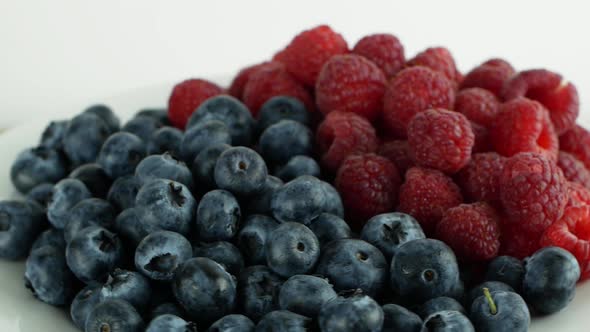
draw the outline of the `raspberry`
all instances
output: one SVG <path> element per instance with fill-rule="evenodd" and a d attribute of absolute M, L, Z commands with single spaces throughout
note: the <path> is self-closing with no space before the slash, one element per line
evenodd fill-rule
<path fill-rule="evenodd" d="M 511 222 L 520 224 L 523 229 L 531 233 L 541 232 L 562 216 L 567 200 L 568 189 L 566 181 L 561 171 L 554 162 L 548 159 L 543 155 L 531 153 L 520 153 L 507 159 L 500 176 L 500 196 L 502 204 Z"/>
<path fill-rule="evenodd" d="M 586 205 L 590 206 L 590 189 L 587 188 L 575 182 L 568 182 L 568 202 L 565 208 L 572 206 L 581 206 Z"/>
<path fill-rule="evenodd" d="M 502 171 L 506 158 L 494 152 L 487 153 L 478 153 L 473 155 L 466 167 L 459 172 L 457 180 L 466 197 L 470 201 L 486 201 L 491 203 L 495 203 L 499 201 L 499 177 Z"/>
<path fill-rule="evenodd" d="M 434 48 L 429 48 L 418 54 L 407 62 L 407 66 L 424 66 L 442 74 L 449 80 L 456 83 L 458 78 L 457 72 L 458 73 L 454 59 L 449 50 L 443 47 L 432 47 Z"/>
<path fill-rule="evenodd" d="M 415 165 L 413 161 L 410 156 L 409 146 L 407 141 L 399 140 L 394 140 L 383 143 L 378 150 L 378 154 L 385 157 L 394 163 L 399 171 L 400 175 L 404 176 L 404 175 L 407 170 Z"/>
<path fill-rule="evenodd" d="M 384 119 L 384 124 L 391 135 L 403 138 L 407 136 L 407 125 L 414 116 L 416 114 L 431 108 L 444 108 L 449 109 L 453 106 L 454 100 L 454 89 L 452 83 L 442 75 L 426 67 L 418 66 L 405 69 L 392 78 L 387 87 L 384 97 L 384 108 L 383 113 Z"/>
<path fill-rule="evenodd" d="M 519 98 L 503 104 L 493 124 L 490 128 L 490 138 L 495 149 L 499 153 L 506 156 L 511 156 L 520 152 L 532 152 L 545 154 L 550 157 L 556 159 L 558 150 L 558 139 L 555 133 L 547 112 L 543 106 L 539 103 L 525 98 Z"/>
<path fill-rule="evenodd" d="M 353 113 L 336 111 L 329 114 L 319 126 L 316 133 L 316 141 L 321 154 L 321 161 L 323 166 L 333 171 L 336 171 L 345 158 L 352 154 L 374 152 L 377 150 L 379 142 L 374 129 L 368 120 Z"/>
<path fill-rule="evenodd" d="M 290 96 L 298 99 L 305 105 L 308 110 L 313 110 L 313 101 L 308 91 L 286 71 L 284 65 L 277 63 L 273 63 L 260 68 L 251 74 L 244 88 L 243 95 L 243 101 L 249 108 L 254 117 L 257 115 L 261 106 L 269 99 L 276 96 Z"/>
<path fill-rule="evenodd" d="M 499 255 L 505 255 L 515 257 L 519 259 L 523 259 L 530 256 L 539 249 L 541 248 L 540 243 L 540 238 L 543 232 L 530 232 L 522 229 L 519 224 L 501 223 L 501 244 L 500 246 Z"/>
<path fill-rule="evenodd" d="M 270 62 L 264 62 L 250 66 L 249 66 L 240 70 L 234 78 L 230 85 L 228 89 L 228 93 L 233 96 L 239 99 L 242 99 L 243 95 L 244 88 L 253 72 L 254 73 L 261 68 L 269 66 Z"/>
<path fill-rule="evenodd" d="M 582 162 L 578 160 L 575 156 L 569 153 L 560 150 L 558 157 L 557 164 L 563 172 L 566 179 L 570 181 L 579 183 L 585 187 L 590 189 L 590 171 L 586 168 Z"/>
<path fill-rule="evenodd" d="M 202 102 L 211 97 L 223 93 L 223 89 L 212 82 L 200 79 L 189 79 L 175 85 L 169 98 L 168 103 L 168 116 L 172 124 L 178 128 L 184 129 L 192 113 L 199 107 Z"/>
<path fill-rule="evenodd" d="M 405 182 L 400 189 L 398 210 L 410 214 L 419 221 L 422 227 L 427 234 L 432 234 L 445 211 L 450 208 L 457 206 L 463 202 L 460 190 L 450 177 L 437 170 L 420 167 L 413 167 L 408 170 L 405 175 Z"/>
<path fill-rule="evenodd" d="M 485 261 L 496 257 L 500 246 L 500 229 L 498 223 L 499 218 L 494 208 L 486 203 L 479 202 L 471 204 L 464 204 L 448 209 L 444 214 L 436 229 L 436 237 L 449 245 L 454 251 L 458 258 L 464 261 Z"/>
<path fill-rule="evenodd" d="M 412 155 L 418 165 L 434 168 L 447 173 L 455 173 L 465 166 L 469 162 L 474 142 L 474 135 L 470 123 L 465 116 L 459 113 L 441 109 L 433 109 L 417 114 L 410 122 L 408 128 L 408 141 Z"/>
<path fill-rule="evenodd" d="M 493 150 L 491 142 L 489 136 L 489 129 L 472 121 L 470 121 L 471 126 L 474 136 L 474 144 L 472 150 L 473 153 L 477 153 L 488 152 Z"/>
<path fill-rule="evenodd" d="M 576 124 L 574 127 L 559 137 L 559 145 L 562 150 L 568 152 L 572 154 L 582 162 L 583 162 L 587 169 L 590 169 L 590 133 L 584 128 Z"/>
<path fill-rule="evenodd" d="M 507 81 L 516 73 L 514 69 L 507 61 L 500 59 L 492 59 L 483 63 L 471 71 L 464 77 L 460 87 L 461 89 L 465 89 L 475 87 L 485 89 L 493 93 L 496 97 L 500 97 L 503 85 Z"/>
<path fill-rule="evenodd" d="M 502 92 L 502 97 L 506 100 L 511 100 L 520 97 L 526 97 L 538 101 L 548 109 L 557 134 L 559 135 L 572 128 L 579 113 L 579 100 L 577 91 L 574 85 L 564 80 L 560 74 L 541 69 L 534 69 L 521 72 L 506 83 Z"/>
<path fill-rule="evenodd" d="M 329 26 L 322 25 L 309 30 L 303 31 L 295 37 L 286 48 L 275 55 L 274 59 L 285 64 L 288 71 L 298 80 L 309 87 L 313 87 L 324 63 L 330 59 L 333 55 L 348 53 L 348 47 L 346 42 L 342 36 L 332 30 Z"/>
<path fill-rule="evenodd" d="M 567 250 L 575 256 L 580 266 L 581 270 L 585 272 L 580 280 L 584 280 L 590 277 L 590 272 L 587 267 L 590 263 L 590 206 L 582 206 L 578 207 L 570 207 L 566 209 L 562 218 L 545 230 L 540 242 L 541 246 L 557 246 Z"/>
<path fill-rule="evenodd" d="M 454 110 L 463 114 L 470 120 L 485 127 L 489 127 L 500 109 L 500 103 L 496 96 L 487 90 L 479 88 L 470 88 L 460 91 L 456 96 Z"/>
<path fill-rule="evenodd" d="M 351 52 L 363 56 L 377 65 L 384 73 L 388 77 L 392 77 L 400 70 L 401 70 L 405 62 L 404 48 L 398 38 L 390 34 L 374 34 L 365 37 L 358 41 Z"/>
<path fill-rule="evenodd" d="M 375 119 L 380 113 L 382 109 L 383 96 L 385 91 L 386 79 L 383 73 L 375 64 L 363 57 L 358 55 L 336 55 L 329 60 L 323 67 L 318 78 L 316 85 L 316 102 L 321 112 L 327 114 L 335 110 L 355 113 L 365 117 L 371 121 Z"/>
<path fill-rule="evenodd" d="M 335 186 L 341 195 L 343 203 L 346 209 L 347 216 L 352 220 L 363 223 L 373 216 L 382 213 L 392 211 L 397 201 L 398 194 L 401 181 L 398 171 L 393 163 L 387 159 L 375 154 L 370 153 L 368 154 L 354 155 L 347 158 L 342 164 L 337 173 L 335 181 Z M 363 227 L 359 223 L 358 228 Z"/>

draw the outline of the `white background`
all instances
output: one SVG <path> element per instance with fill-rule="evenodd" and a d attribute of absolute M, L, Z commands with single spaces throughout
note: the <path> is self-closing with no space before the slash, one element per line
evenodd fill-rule
<path fill-rule="evenodd" d="M 405 45 L 408 57 L 429 46 L 444 45 L 452 51 L 461 70 L 465 71 L 492 56 L 500 56 L 509 60 L 517 68 L 546 67 L 559 72 L 576 84 L 580 92 L 583 106 L 590 100 L 590 70 L 588 64 L 590 57 L 590 14 L 585 1 L 432 1 L 304 1 L 164 1 L 0 0 L 0 127 L 20 123 L 41 115 L 57 117 L 114 94 L 124 93 L 135 88 L 194 77 L 208 77 L 234 73 L 242 66 L 266 59 L 283 46 L 299 31 L 323 23 L 329 24 L 344 35 L 351 46 L 363 35 L 376 32 L 395 33 Z"/>

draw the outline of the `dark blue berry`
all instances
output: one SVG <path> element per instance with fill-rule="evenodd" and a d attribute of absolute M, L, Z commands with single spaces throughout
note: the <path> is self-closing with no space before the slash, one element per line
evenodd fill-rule
<path fill-rule="evenodd" d="M 264 188 L 268 172 L 265 162 L 260 155 L 253 150 L 245 147 L 232 147 L 221 153 L 216 163 L 214 172 L 215 182 L 219 188 L 227 190 L 237 195 L 250 195 L 261 192 Z"/>
<path fill-rule="evenodd" d="M 88 316 L 85 325 L 85 332 L 123 331 L 128 332 L 140 332 L 144 331 L 144 324 L 142 318 L 133 306 L 125 301 L 112 299 L 100 303 L 94 307 Z"/>
<path fill-rule="evenodd" d="M 433 314 L 437 312 L 450 310 L 454 311 L 458 311 L 464 314 L 468 314 L 467 313 L 464 308 L 456 299 L 449 297 L 443 297 L 445 296 L 431 299 L 427 301 L 418 307 L 417 313 L 424 319 Z"/>
<path fill-rule="evenodd" d="M 165 314 L 156 317 L 149 323 L 145 331 L 146 332 L 196 332 L 197 330 L 196 323 L 188 322 L 181 318 L 177 316 L 169 314 Z"/>
<path fill-rule="evenodd" d="M 100 299 L 99 296 L 101 287 L 99 283 L 94 283 L 83 288 L 75 297 L 72 302 L 70 306 L 70 316 L 75 325 L 80 329 L 84 329 L 86 320 L 89 315 L 91 311 L 96 305 L 100 303 Z"/>
<path fill-rule="evenodd" d="M 204 148 L 196 157 L 192 165 L 191 169 L 195 182 L 199 188 L 206 190 L 212 189 L 216 187 L 214 176 L 215 165 L 222 152 L 231 147 L 229 144 L 216 144 Z"/>
<path fill-rule="evenodd" d="M 227 272 L 221 265 L 210 259 L 202 257 L 198 257 L 187 260 L 180 265 L 175 275 L 172 286 L 175 297 L 188 314 L 198 322 L 207 323 L 211 323 L 232 312 L 234 309 L 236 301 L 236 283 L 234 277 Z"/>
<path fill-rule="evenodd" d="M 79 202 L 71 208 L 68 214 L 66 223 L 64 229 L 64 235 L 66 242 L 70 242 L 73 237 L 86 227 L 96 225 L 107 228 L 111 228 L 114 224 L 116 213 L 111 204 L 105 200 L 97 198 L 89 198 Z"/>
<path fill-rule="evenodd" d="M 144 142 L 137 136 L 130 133 L 122 132 L 114 134 L 107 139 L 101 149 L 97 161 L 111 178 L 116 179 L 116 178 L 134 173 L 136 167 L 145 156 L 146 154 L 146 147 Z"/>
<path fill-rule="evenodd" d="M 74 238 L 68 244 L 66 250 L 66 258 L 68 266 L 79 279 L 87 284 L 94 281 L 105 281 L 109 272 L 113 271 L 116 266 L 122 261 L 123 251 L 121 242 L 117 235 L 99 226 L 90 226 L 78 232 Z"/>
<path fill-rule="evenodd" d="M 121 131 L 130 133 L 135 135 L 141 139 L 146 144 L 150 141 L 155 132 L 164 125 L 156 118 L 147 116 L 136 116 L 128 121 L 122 128 Z"/>
<path fill-rule="evenodd" d="M 64 256 L 64 252 L 62 248 L 47 245 L 32 251 L 27 259 L 25 266 L 25 285 L 33 294 L 38 299 L 49 304 L 59 306 L 66 305 L 74 295 L 73 285 L 75 278 L 66 264 L 66 260 Z"/>
<path fill-rule="evenodd" d="M 285 164 L 293 157 L 299 155 L 310 155 L 313 150 L 313 136 L 309 128 L 298 122 L 291 120 L 284 120 L 272 125 L 264 130 L 260 136 L 259 147 L 261 154 L 269 163 L 277 165 Z"/>
<path fill-rule="evenodd" d="M 464 301 L 467 308 L 470 308 L 474 300 L 485 293 L 483 293 L 484 288 L 487 288 L 491 292 L 502 291 L 511 292 L 515 291 L 508 285 L 504 283 L 496 281 L 487 281 L 473 287 L 468 293 Z"/>
<path fill-rule="evenodd" d="M 198 206 L 196 218 L 196 230 L 200 240 L 209 242 L 214 241 L 222 241 L 231 240 L 236 234 L 238 230 L 241 217 L 240 207 L 235 197 L 229 191 L 217 189 L 209 192 L 203 196 Z"/>
<path fill-rule="evenodd" d="M 135 204 L 136 197 L 138 192 L 141 187 L 141 183 L 139 179 L 133 175 L 126 176 L 120 177 L 114 181 L 108 192 L 107 196 L 107 200 L 116 207 L 120 210 L 125 210 L 125 209 L 133 207 Z"/>
<path fill-rule="evenodd" d="M 304 104 L 295 98 L 287 96 L 274 96 L 263 104 L 258 114 L 258 131 L 262 132 L 270 126 L 282 120 L 293 120 L 301 123 L 307 126 L 309 123 L 309 116 Z"/>
<path fill-rule="evenodd" d="M 305 332 L 309 331 L 312 322 L 310 318 L 285 310 L 278 310 L 267 313 L 258 323 L 256 327 L 256 332 Z"/>
<path fill-rule="evenodd" d="M 315 219 L 310 223 L 309 227 L 314 233 L 318 239 L 322 248 L 332 241 L 336 240 L 341 239 L 351 238 L 351 230 L 347 223 L 342 219 L 338 216 L 326 213 L 322 213 Z"/>
<path fill-rule="evenodd" d="M 147 145 L 147 154 L 162 154 L 168 152 L 176 156 L 180 157 L 180 146 L 184 133 L 178 129 L 173 127 L 165 126 L 155 131 L 149 141 Z"/>
<path fill-rule="evenodd" d="M 152 118 L 161 123 L 165 125 L 169 125 L 170 123 L 168 118 L 167 109 L 163 108 L 148 108 L 138 111 L 135 115 L 135 117 L 148 117 Z"/>
<path fill-rule="evenodd" d="M 104 198 L 106 197 L 112 183 L 112 180 L 102 167 L 102 166 L 96 163 L 87 164 L 81 165 L 75 169 L 70 173 L 68 177 L 82 181 L 90 191 L 95 197 Z"/>
<path fill-rule="evenodd" d="M 223 317 L 211 325 L 207 332 L 253 332 L 255 328 L 255 324 L 247 317 L 243 315 L 239 314 L 232 314 Z"/>
<path fill-rule="evenodd" d="M 44 130 L 41 136 L 40 140 L 39 145 L 52 149 L 63 149 L 63 140 L 69 121 L 65 120 L 60 121 L 51 121 Z"/>
<path fill-rule="evenodd" d="M 238 298 L 241 312 L 256 322 L 267 313 L 279 309 L 279 300 L 278 300 L 280 289 L 283 283 L 282 279 L 267 267 L 262 265 L 253 265 L 242 270 L 238 278 Z"/>
<path fill-rule="evenodd" d="M 362 229 L 360 238 L 376 246 L 384 255 L 388 260 L 392 258 L 396 249 L 401 245 L 410 241 L 418 239 L 424 239 L 425 236 L 419 223 L 411 216 L 407 214 L 394 212 L 377 215 L 368 220 Z"/>
<path fill-rule="evenodd" d="M 542 314 L 549 314 L 557 312 L 565 308 L 574 297 L 575 293 L 576 284 L 580 277 L 580 268 L 576 259 L 572 254 L 565 250 L 557 247 L 546 247 L 539 250 L 531 256 L 525 259 L 525 273 L 523 281 L 522 292 L 524 298 L 528 304 L 538 312 Z"/>
<path fill-rule="evenodd" d="M 335 215 L 341 218 L 344 218 L 344 209 L 342 201 L 339 192 L 329 183 L 321 180 L 322 188 L 326 196 L 326 202 L 323 209 L 323 212 Z"/>
<path fill-rule="evenodd" d="M 314 177 L 310 176 L 301 176 L 287 183 L 276 191 L 271 201 L 271 205 L 272 215 L 278 220 L 282 222 L 296 222 L 308 224 L 322 213 L 326 203 L 326 196 L 321 181 Z"/>
<path fill-rule="evenodd" d="M 460 283 L 458 266 L 456 258 L 453 252 L 447 245 L 440 241 L 432 239 L 418 239 L 406 243 L 398 247 L 392 260 L 390 273 L 392 290 L 396 293 L 411 302 L 418 303 L 422 303 L 433 298 L 443 296 L 452 296 L 458 284 Z"/>
<path fill-rule="evenodd" d="M 71 208 L 79 202 L 87 198 L 91 198 L 92 195 L 83 182 L 75 179 L 64 179 L 57 183 L 54 187 L 51 201 L 47 208 L 47 216 L 50 223 L 55 227 L 59 229 L 63 229 L 68 219 L 69 211 Z"/>
<path fill-rule="evenodd" d="M 382 332 L 396 332 L 400 331 L 413 332 L 421 332 L 423 322 L 419 316 L 413 312 L 401 306 L 394 304 L 387 304 L 382 307 L 384 314 L 384 320 Z"/>
<path fill-rule="evenodd" d="M 282 180 L 276 177 L 269 175 L 266 180 L 264 187 L 261 192 L 255 194 L 250 196 L 246 199 L 244 204 L 242 204 L 242 208 L 245 209 L 248 214 L 271 214 L 271 201 L 274 194 L 278 188 L 282 187 L 284 183 Z"/>
<path fill-rule="evenodd" d="M 511 286 L 515 291 L 520 291 L 524 275 L 524 266 L 522 261 L 514 257 L 506 256 L 498 256 L 489 263 L 485 277 L 486 280 L 491 281 L 499 281 Z"/>
<path fill-rule="evenodd" d="M 26 257 L 39 233 L 46 227 L 46 221 L 41 207 L 37 204 L 32 202 L 30 203 L 23 201 L 14 201 L 0 201 L 0 258 L 15 260 Z"/>
<path fill-rule="evenodd" d="M 115 114 L 109 107 L 105 105 L 97 104 L 98 105 L 93 105 L 87 108 L 83 112 L 83 114 L 93 114 L 97 116 L 105 122 L 109 129 L 111 133 L 116 132 L 120 130 L 120 120 Z"/>
<path fill-rule="evenodd" d="M 388 265 L 382 253 L 375 247 L 364 241 L 356 239 L 340 239 L 330 243 L 323 248 L 317 268 L 316 273 L 328 278 L 338 292 L 353 289 L 361 289 L 365 294 L 374 297 L 378 296 L 385 289 L 388 269 Z"/>
<path fill-rule="evenodd" d="M 146 183 L 151 180 L 160 178 L 163 179 L 173 180 L 181 183 L 189 188 L 193 188 L 193 182 L 192 173 L 184 162 L 178 159 L 172 154 L 166 152 L 161 155 L 151 155 L 142 160 L 138 165 L 135 171 L 135 175 L 142 183 Z"/>
<path fill-rule="evenodd" d="M 99 116 L 89 113 L 83 113 L 71 119 L 66 130 L 63 140 L 63 150 L 72 164 L 76 166 L 82 164 L 95 162 L 99 152 L 104 142 L 109 136 L 111 132 L 108 126 Z"/>
<path fill-rule="evenodd" d="M 244 266 L 244 261 L 241 253 L 238 248 L 229 242 L 221 241 L 208 243 L 202 242 L 193 246 L 193 257 L 204 257 L 212 259 L 223 266 L 227 271 L 233 275 L 238 275 Z"/>
<path fill-rule="evenodd" d="M 57 248 L 61 248 L 65 253 L 66 244 L 63 231 L 55 228 L 50 228 L 40 233 L 33 243 L 31 247 L 31 251 L 32 251 L 47 245 L 56 247 Z"/>
<path fill-rule="evenodd" d="M 372 332 L 381 331 L 384 320 L 384 313 L 381 307 L 371 297 L 353 292 L 351 295 L 340 296 L 330 301 L 321 309 L 318 320 L 320 328 L 322 332 Z"/>
<path fill-rule="evenodd" d="M 10 173 L 11 181 L 18 191 L 24 194 L 28 193 L 34 187 L 43 183 L 54 183 L 66 176 L 66 172 L 67 162 L 60 153 L 55 150 L 44 147 L 37 147 L 24 150 L 18 155 L 11 168 Z"/>
<path fill-rule="evenodd" d="M 192 248 L 188 240 L 180 234 L 168 231 L 158 231 L 150 234 L 143 239 L 136 248 L 135 257 L 135 265 L 138 270 L 150 279 L 168 281 L 172 279 L 177 268 L 184 262 L 192 257 Z"/>
<path fill-rule="evenodd" d="M 486 332 L 504 331 L 519 332 L 524 332 L 528 331 L 531 320 L 530 314 L 527 305 L 520 295 L 514 292 L 496 291 L 478 297 L 472 304 L 470 316 L 471 320 L 477 331 Z"/>
<path fill-rule="evenodd" d="M 444 311 L 438 312 L 430 316 L 424 320 L 423 326 L 421 332 L 475 332 L 473 325 L 470 321 L 465 315 L 460 312 L 450 310 L 452 311 Z"/>
<path fill-rule="evenodd" d="M 134 208 L 130 208 L 123 211 L 116 217 L 114 224 L 114 229 L 127 240 L 131 241 L 135 247 L 145 236 L 147 236 L 150 232 L 156 230 L 149 226 L 156 225 L 156 221 L 148 221 L 148 219 L 155 218 L 144 207 L 135 207 Z"/>
<path fill-rule="evenodd" d="M 316 161 L 312 158 L 307 156 L 302 155 L 298 155 L 293 157 L 284 165 L 279 168 L 276 173 L 276 176 L 283 180 L 287 182 L 300 176 L 304 175 L 308 175 L 316 177 L 320 177 L 320 167 Z"/>
<path fill-rule="evenodd" d="M 294 275 L 287 280 L 281 287 L 279 295 L 279 305 L 281 309 L 286 310 L 313 318 L 317 317 L 322 307 L 329 301 L 337 297 L 337 295 L 332 286 L 327 280 L 316 276 L 308 275 Z"/>
<path fill-rule="evenodd" d="M 237 238 L 238 246 L 243 254 L 249 265 L 266 264 L 266 243 L 272 231 L 278 227 L 279 223 L 272 218 L 264 215 L 251 215 L 246 219 L 238 233 Z"/>
<path fill-rule="evenodd" d="M 36 186 L 29 191 L 26 196 L 27 199 L 32 200 L 39 204 L 45 211 L 48 205 L 52 198 L 53 190 L 54 185 L 50 183 L 44 183 Z"/>
<path fill-rule="evenodd" d="M 236 146 L 247 146 L 251 145 L 254 128 L 254 120 L 250 112 L 246 106 L 236 98 L 226 95 L 218 95 L 210 98 L 203 102 L 193 113 L 189 119 L 187 128 L 190 128 L 200 123 L 212 120 L 217 120 L 223 122 L 227 127 L 232 139 L 232 144 Z"/>
<path fill-rule="evenodd" d="M 201 122 L 187 129 L 180 146 L 181 156 L 187 163 L 193 162 L 197 155 L 204 149 L 209 146 L 221 144 L 231 144 L 231 137 L 227 127 L 223 122 L 216 120 L 210 120 Z"/>
<path fill-rule="evenodd" d="M 266 261 L 269 268 L 279 275 L 286 278 L 298 274 L 304 274 L 310 272 L 314 267 L 320 255 L 319 241 L 313 232 L 303 224 L 291 222 L 287 222 L 280 225 L 270 233 L 266 243 Z"/>
<path fill-rule="evenodd" d="M 152 309 L 150 316 L 153 319 L 161 315 L 165 315 L 168 314 L 181 317 L 183 316 L 182 308 L 179 307 L 178 304 L 170 302 L 166 302 L 156 306 L 156 307 Z"/>
<path fill-rule="evenodd" d="M 144 309 L 149 303 L 151 292 L 149 281 L 141 273 L 119 269 L 116 269 L 110 273 L 106 282 L 100 289 L 100 301 L 104 301 L 108 299 L 118 299 L 127 301 L 137 309 Z"/>

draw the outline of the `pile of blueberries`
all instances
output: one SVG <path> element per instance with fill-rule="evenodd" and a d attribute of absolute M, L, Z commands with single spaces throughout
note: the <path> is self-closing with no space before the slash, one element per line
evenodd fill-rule
<path fill-rule="evenodd" d="M 530 312 L 544 314 L 560 311 L 572 300 L 580 271 L 577 261 L 569 252 L 553 247 L 542 249 L 524 261 L 502 255 L 491 262 L 480 279 L 469 265 L 459 265 L 452 250 L 441 241 L 426 238 L 417 221 L 409 215 L 394 212 L 371 217 L 357 236 L 346 223 L 340 195 L 329 182 L 321 180 L 320 168 L 313 158 L 312 120 L 301 102 L 289 97 L 275 97 L 265 103 L 256 121 L 244 104 L 231 96 L 221 95 L 207 100 L 193 113 L 185 132 L 170 126 L 165 110 L 142 110 L 123 126 L 108 106 L 92 106 L 70 120 L 51 122 L 42 134 L 39 146 L 21 152 L 10 171 L 13 184 L 27 198 L 0 202 L 0 257 L 13 260 L 26 258 L 25 285 L 37 299 L 52 305 L 68 307 L 74 324 L 86 332 L 145 331 L 266 331 L 527 331 L 530 324 Z"/>

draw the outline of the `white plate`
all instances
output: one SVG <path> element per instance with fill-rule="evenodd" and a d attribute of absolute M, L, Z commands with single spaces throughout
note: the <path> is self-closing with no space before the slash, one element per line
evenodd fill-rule
<path fill-rule="evenodd" d="M 70 321 L 68 312 L 37 301 L 23 285 L 24 264 L 20 262 L 15 263 L 0 260 L 0 332 L 29 332 L 33 331 L 58 332 L 73 332 L 78 331 Z M 49 119 L 37 119 L 28 124 L 21 126 L 0 134 L 0 200 L 17 197 L 9 178 L 9 169 L 18 152 L 26 148 L 37 144 L 40 135 Z M 534 318 L 530 332 L 581 332 L 590 330 L 590 281 L 577 288 L 577 293 L 573 302 L 563 311 L 557 314 L 542 318 Z M 126 119 L 139 109 L 147 107 L 165 106 L 172 84 L 144 88 L 117 96 L 96 101 L 110 105 L 122 119 Z M 582 114 L 582 122 L 588 127 L 590 123 L 590 114 Z M 69 115 L 75 115 L 80 110 L 69 110 Z M 228 80 L 218 80 L 224 84 Z"/>

